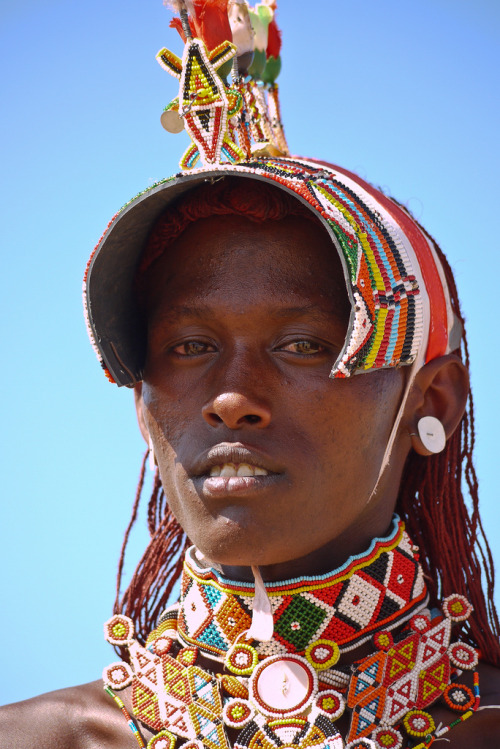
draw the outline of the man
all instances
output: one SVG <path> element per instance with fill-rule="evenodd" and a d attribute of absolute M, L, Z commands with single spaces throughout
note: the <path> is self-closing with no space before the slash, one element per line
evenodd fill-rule
<path fill-rule="evenodd" d="M 104 669 L 105 693 L 98 682 L 4 708 L 1 729 L 7 745 L 107 747 L 242 746 L 295 744 L 337 747 L 426 746 L 445 735 L 451 747 L 496 745 L 500 733 L 497 623 L 481 590 L 477 519 L 468 517 L 461 493 L 461 433 L 467 431 L 468 374 L 459 354 L 463 333 L 452 277 L 438 248 L 397 204 L 345 170 L 304 160 L 264 156 L 233 167 L 209 164 L 206 170 L 158 185 L 136 199 L 112 222 L 88 266 L 86 301 L 91 336 L 110 380 L 135 388 L 139 425 L 160 475 L 149 513 L 152 541 L 105 635 L 128 659 Z M 186 535 L 196 548 L 187 553 L 178 606 L 161 614 L 181 568 L 175 554 L 187 544 Z M 403 514 L 410 536 L 392 512 Z M 200 122 L 211 122 L 200 109 Z"/>

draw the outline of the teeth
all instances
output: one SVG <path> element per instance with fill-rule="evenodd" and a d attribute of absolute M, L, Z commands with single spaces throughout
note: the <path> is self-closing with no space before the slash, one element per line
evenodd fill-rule
<path fill-rule="evenodd" d="M 236 476 L 241 477 L 264 476 L 268 475 L 267 470 L 247 464 L 239 464 L 228 463 L 218 466 L 213 466 L 210 470 L 210 477 L 234 477 Z"/>
<path fill-rule="evenodd" d="M 236 476 L 243 477 L 254 476 L 254 468 L 247 464 L 242 464 L 238 467 Z"/>
<path fill-rule="evenodd" d="M 221 469 L 220 474 L 221 477 L 233 477 L 237 475 L 235 466 L 232 464 L 224 464 Z"/>

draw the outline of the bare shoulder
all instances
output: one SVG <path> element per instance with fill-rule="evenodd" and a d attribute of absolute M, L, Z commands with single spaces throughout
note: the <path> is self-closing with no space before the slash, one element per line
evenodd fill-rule
<path fill-rule="evenodd" d="M 79 686 L 52 692 L 24 701 L 0 707 L 0 735 L 5 745 L 15 749 L 52 749 L 56 746 L 60 749 L 128 749 L 133 749 L 136 745 L 133 736 L 120 712 L 103 690 L 101 681 L 97 681 Z"/>
<path fill-rule="evenodd" d="M 478 670 L 480 678 L 482 701 L 484 700 L 484 704 L 489 704 L 491 700 L 496 700 L 496 704 L 500 704 L 500 668 L 491 665 L 483 662 L 480 662 Z"/>
<path fill-rule="evenodd" d="M 484 663 L 480 663 L 478 668 L 480 680 L 480 692 L 481 696 L 480 709 L 469 719 L 453 728 L 446 736 L 449 741 L 449 749 L 491 749 L 495 747 L 500 747 L 500 669 Z M 463 674 L 457 681 L 462 681 L 470 686 L 471 674 Z M 450 722 L 448 714 L 447 719 L 442 721 L 445 725 Z"/>

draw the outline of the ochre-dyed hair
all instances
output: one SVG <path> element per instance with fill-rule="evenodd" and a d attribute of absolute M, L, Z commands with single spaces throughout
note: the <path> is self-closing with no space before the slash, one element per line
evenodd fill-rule
<path fill-rule="evenodd" d="M 420 548 L 420 558 L 433 605 L 451 593 L 459 593 L 467 597 L 474 607 L 474 613 L 461 636 L 479 649 L 483 660 L 500 667 L 500 625 L 493 599 L 494 575 L 492 556 L 480 519 L 478 503 L 478 484 L 472 458 L 474 443 L 473 395 L 469 393 L 466 410 L 459 426 L 447 443 L 442 453 L 426 457 L 411 451 L 404 469 L 396 511 L 404 520 L 411 538 Z M 157 471 L 148 508 L 148 524 L 151 540 L 124 594 L 119 596 L 125 551 L 132 525 L 135 521 L 145 474 L 146 456 L 143 462 L 131 519 L 125 535 L 119 565 L 114 612 L 129 615 L 134 621 L 138 637 L 144 641 L 156 623 L 181 575 L 184 554 L 189 542 L 170 510 Z M 209 216 L 235 214 L 256 222 L 279 220 L 292 215 L 299 215 L 322 225 L 313 213 L 292 196 L 265 183 L 228 178 L 213 185 L 204 185 L 191 192 L 157 221 L 149 238 L 138 273 L 138 291 L 141 297 L 147 284 L 148 271 L 170 243 L 183 232 L 190 223 Z M 449 265 L 442 251 L 438 250 L 448 284 L 454 312 L 463 323 L 455 281 Z M 455 352 L 468 368 L 469 356 L 464 327 L 461 348 Z M 463 493 L 466 486 L 469 497 L 467 501 Z"/>

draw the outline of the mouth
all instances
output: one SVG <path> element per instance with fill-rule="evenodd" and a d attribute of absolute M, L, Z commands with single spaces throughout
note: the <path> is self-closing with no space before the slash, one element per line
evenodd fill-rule
<path fill-rule="evenodd" d="M 209 449 L 194 466 L 191 476 L 194 482 L 199 485 L 201 490 L 205 496 L 210 497 L 232 494 L 248 494 L 268 488 L 283 476 L 283 468 L 266 456 L 255 450 L 239 443 L 222 443 Z"/>
<path fill-rule="evenodd" d="M 241 443 L 231 443 L 225 442 L 216 445 L 204 452 L 194 464 L 189 472 L 192 478 L 225 477 L 231 478 L 238 477 L 247 477 L 266 476 L 283 472 L 283 468 L 270 458 L 253 447 L 249 447 Z"/>

